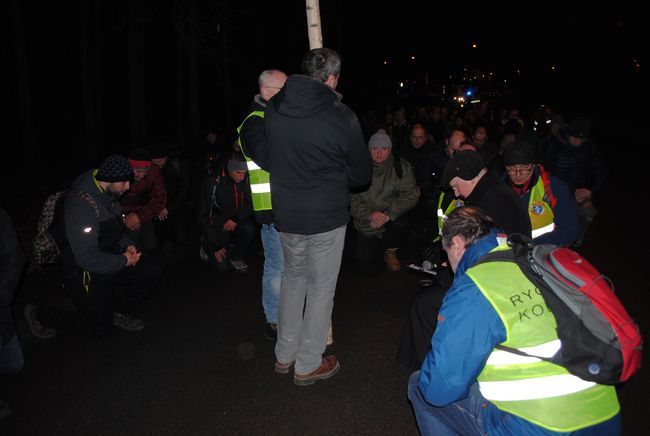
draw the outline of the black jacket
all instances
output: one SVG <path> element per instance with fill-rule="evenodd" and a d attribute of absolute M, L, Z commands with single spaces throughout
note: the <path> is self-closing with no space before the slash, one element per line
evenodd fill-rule
<path fill-rule="evenodd" d="M 372 164 L 358 119 L 350 109 L 339 101 L 339 94 L 323 83 L 302 75 L 292 75 L 278 94 L 271 99 L 267 107 L 265 121 L 270 153 L 271 188 L 275 223 L 280 231 L 302 234 L 313 234 L 327 232 L 346 224 L 349 220 L 350 188 L 369 185 L 372 177 Z"/>
<path fill-rule="evenodd" d="M 0 209 L 0 333 L 3 338 L 3 342 L 11 338 L 15 333 L 15 328 L 12 316 L 12 304 L 14 293 L 19 281 L 22 271 L 24 263 L 24 255 L 21 247 L 17 239 L 17 236 L 9 216 L 3 209 Z"/>
<path fill-rule="evenodd" d="M 223 167 L 216 175 L 206 178 L 203 183 L 200 197 L 198 201 L 197 210 L 198 227 L 204 238 L 208 239 L 211 244 L 219 249 L 224 247 L 228 240 L 224 235 L 223 225 L 226 221 L 231 220 L 237 223 L 251 219 L 253 214 L 249 182 L 245 180 L 237 184 L 231 178 Z"/>
<path fill-rule="evenodd" d="M 494 172 L 488 171 L 478 182 L 471 194 L 466 199 L 469 205 L 476 206 L 480 208 L 496 222 L 498 228 L 509 234 L 514 233 L 520 233 L 531 237 L 531 223 L 526 207 L 522 202 L 518 195 L 513 192 Z"/>
<path fill-rule="evenodd" d="M 70 245 L 62 250 L 61 257 L 65 274 L 77 273 L 79 269 L 93 273 L 106 274 L 113 274 L 125 268 L 128 260 L 123 254 L 127 245 L 136 245 L 124 234 L 123 215 L 122 208 L 117 198 L 101 190 L 94 179 L 94 170 L 90 170 L 79 176 L 71 186 L 72 190 L 83 191 L 92 196 L 98 208 L 99 218 L 92 205 L 83 198 L 76 196 L 66 196 L 64 204 L 65 235 Z"/>

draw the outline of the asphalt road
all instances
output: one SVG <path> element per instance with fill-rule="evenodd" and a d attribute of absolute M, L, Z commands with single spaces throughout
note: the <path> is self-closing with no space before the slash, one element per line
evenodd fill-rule
<path fill-rule="evenodd" d="M 409 305 L 417 291 L 417 275 L 407 272 L 383 272 L 381 265 L 361 266 L 354 263 L 347 248 L 337 290 L 333 319 L 335 343 L 331 350 L 341 361 L 341 371 L 333 378 L 308 387 L 294 387 L 291 377 L 274 373 L 273 343 L 263 337 L 264 319 L 261 304 L 261 258 L 255 248 L 250 255 L 250 273 L 218 275 L 206 269 L 194 251 L 186 260 L 166 269 L 163 283 L 136 312 L 147 324 L 141 333 L 117 332 L 105 341 L 97 341 L 61 328 L 55 338 L 48 340 L 35 339 L 28 331 L 21 315 L 17 319 L 26 361 L 23 372 L 12 376 L 0 376 L 0 398 L 10 403 L 14 414 L 0 422 L 0 435 L 143 435 L 156 434 L 223 435 L 354 434 L 417 435 L 417 426 L 406 396 L 406 383 L 411 371 L 394 361 Z M 647 276 L 647 226 L 644 214 L 628 210 L 623 205 L 634 204 L 636 194 L 614 184 L 600 201 L 600 212 L 582 250 L 591 261 L 613 280 L 622 299 L 643 330 L 647 332 L 649 288 Z M 638 435 L 646 432 L 643 417 L 650 416 L 650 403 L 644 400 L 648 384 L 648 370 L 644 370 L 619 390 L 625 435 Z M 27 275 L 17 302 L 17 314 L 34 293 L 48 292 L 53 305 L 64 308 L 69 304 L 47 273 Z"/>

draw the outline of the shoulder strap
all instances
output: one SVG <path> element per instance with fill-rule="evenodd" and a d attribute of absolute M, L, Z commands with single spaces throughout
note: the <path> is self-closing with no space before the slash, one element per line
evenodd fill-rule
<path fill-rule="evenodd" d="M 74 196 L 84 199 L 87 202 L 93 207 L 96 217 L 99 218 L 99 210 L 97 204 L 93 198 L 90 194 L 84 191 L 68 190 L 65 195 Z"/>

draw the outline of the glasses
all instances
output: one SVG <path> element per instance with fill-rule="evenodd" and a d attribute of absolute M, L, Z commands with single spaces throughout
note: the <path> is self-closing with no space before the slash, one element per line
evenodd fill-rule
<path fill-rule="evenodd" d="M 531 172 L 533 167 L 532 164 L 527 164 L 529 165 L 514 167 L 506 167 L 506 172 L 510 175 L 527 175 Z"/>

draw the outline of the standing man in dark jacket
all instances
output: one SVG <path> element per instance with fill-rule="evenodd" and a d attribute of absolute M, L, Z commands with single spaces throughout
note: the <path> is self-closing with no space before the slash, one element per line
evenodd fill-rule
<path fill-rule="evenodd" d="M 260 75 L 258 80 L 259 94 L 255 96 L 246 117 L 238 129 L 240 146 L 246 159 L 249 172 L 249 179 L 255 219 L 261 226 L 261 236 L 264 252 L 264 263 L 262 281 L 262 300 L 266 321 L 264 336 L 270 340 L 277 340 L 277 317 L 281 288 L 281 280 L 284 268 L 284 261 L 279 233 L 276 228 L 273 221 L 272 201 L 269 173 L 263 170 L 261 166 L 268 166 L 269 155 L 264 118 L 264 114 L 268 101 L 281 90 L 288 77 L 283 71 L 270 69 L 263 71 Z"/>
<path fill-rule="evenodd" d="M 0 209 L 0 374 L 13 374 L 18 372 L 22 369 L 24 361 L 22 349 L 16 333 L 12 312 L 12 306 L 14 293 L 20 279 L 24 263 L 24 256 L 10 218 L 4 209 Z M 8 404 L 0 400 L 0 420 L 12 413 Z"/>
<path fill-rule="evenodd" d="M 71 186 L 71 190 L 84 192 L 91 196 L 95 205 L 80 196 L 70 195 L 65 198 L 64 209 L 65 233 L 69 246 L 62 250 L 61 261 L 64 273 L 65 290 L 75 303 L 79 311 L 86 319 L 96 335 L 102 337 L 109 334 L 114 324 L 127 331 L 138 331 L 144 329 L 144 322 L 130 315 L 137 305 L 145 298 L 160 279 L 161 269 L 142 254 L 125 234 L 122 209 L 118 199 L 128 190 L 133 179 L 133 170 L 127 158 L 119 155 L 112 155 L 101 163 L 99 169 L 89 170 L 78 177 Z M 115 286 L 124 286 L 121 298 L 116 298 Z"/>
<path fill-rule="evenodd" d="M 283 89 L 267 105 L 265 118 L 270 155 L 271 184 L 275 224 L 280 232 L 285 260 L 279 314 L 278 339 L 276 345 L 276 372 L 288 373 L 295 363 L 294 384 L 307 385 L 334 375 L 340 367 L 335 356 L 322 357 L 325 350 L 330 319 L 343 248 L 346 228 L 349 219 L 350 187 L 364 186 L 371 183 L 372 166 L 358 119 L 350 109 L 340 102 L 341 96 L 335 92 L 341 69 L 341 59 L 335 51 L 325 48 L 310 50 L 302 60 L 302 75 L 293 75 L 287 80 Z"/>

